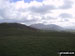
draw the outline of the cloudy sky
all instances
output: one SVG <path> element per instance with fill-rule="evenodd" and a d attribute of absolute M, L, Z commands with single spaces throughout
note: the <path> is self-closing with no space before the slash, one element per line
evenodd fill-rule
<path fill-rule="evenodd" d="M 75 0 L 0 0 L 0 23 L 5 22 L 16 22 L 29 25 L 32 24 L 38 23 L 51 24 L 55 24 L 59 25 L 63 27 L 71 26 L 75 26 Z"/>

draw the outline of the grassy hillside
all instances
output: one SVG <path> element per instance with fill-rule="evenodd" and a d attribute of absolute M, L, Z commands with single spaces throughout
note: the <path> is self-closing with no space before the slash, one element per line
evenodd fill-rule
<path fill-rule="evenodd" d="M 6 24 L 5 23 L 3 27 L 3 25 L 1 26 L 0 24 L 0 56 L 59 56 L 58 53 L 58 51 L 74 51 L 75 49 L 75 35 L 71 33 L 63 32 L 46 32 L 42 31 L 44 32 L 40 31 L 30 30 L 28 30 L 32 28 L 27 29 L 29 28 L 24 28 L 22 29 L 18 27 L 18 28 L 13 27 L 9 27 L 8 25 L 8 28 Z"/>

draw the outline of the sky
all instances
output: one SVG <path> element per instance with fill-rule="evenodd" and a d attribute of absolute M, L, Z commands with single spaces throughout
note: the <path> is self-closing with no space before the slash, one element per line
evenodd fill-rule
<path fill-rule="evenodd" d="M 40 23 L 47 24 L 55 24 L 63 27 L 74 26 L 75 28 L 75 0 L 0 0 L 0 23 L 7 22 L 11 23 L 14 22 L 20 23 L 28 25 Z"/>

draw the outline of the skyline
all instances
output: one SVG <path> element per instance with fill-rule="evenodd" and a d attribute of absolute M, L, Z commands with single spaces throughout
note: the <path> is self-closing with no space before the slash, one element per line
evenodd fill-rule
<path fill-rule="evenodd" d="M 70 26 L 74 26 L 75 28 L 74 24 L 75 26 L 75 1 L 73 0 L 0 0 L 0 23 L 5 22 L 15 22 L 29 25 L 32 24 L 40 23 L 47 24 L 54 24 L 64 27 Z"/>

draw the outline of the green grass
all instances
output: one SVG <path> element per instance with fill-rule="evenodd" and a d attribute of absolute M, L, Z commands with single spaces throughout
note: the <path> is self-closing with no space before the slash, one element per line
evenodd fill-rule
<path fill-rule="evenodd" d="M 46 32 L 38 31 L 26 30 L 11 28 L 7 28 L 9 29 L 0 29 L 0 56 L 59 56 L 58 52 L 61 51 L 74 51 L 75 49 L 75 35 L 70 33 L 60 32 Z"/>

